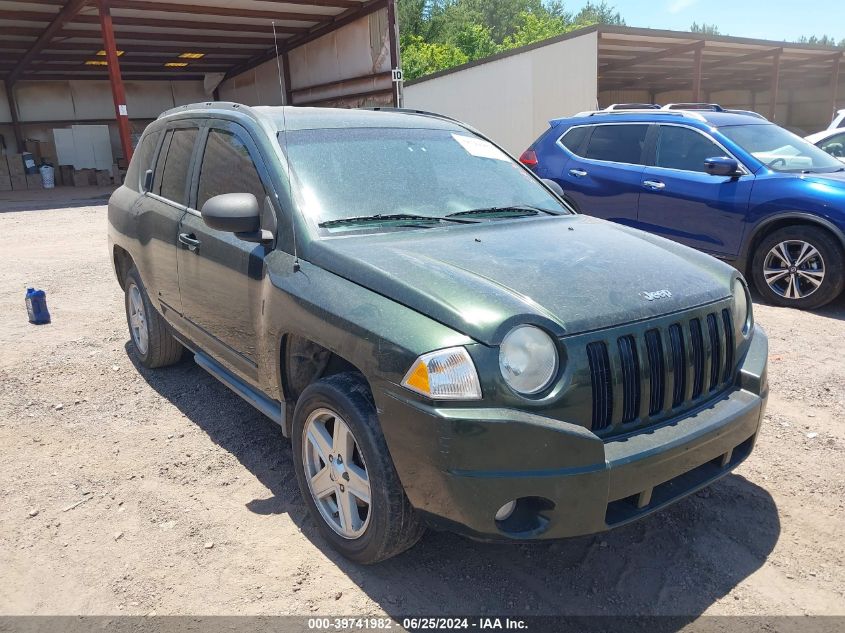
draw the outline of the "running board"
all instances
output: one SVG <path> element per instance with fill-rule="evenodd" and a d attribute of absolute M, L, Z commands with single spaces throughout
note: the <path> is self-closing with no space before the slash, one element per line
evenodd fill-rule
<path fill-rule="evenodd" d="M 259 411 L 282 427 L 283 433 L 286 437 L 286 430 L 284 409 L 282 404 L 267 397 L 234 375 L 204 353 L 195 351 L 194 356 L 195 362 Z"/>

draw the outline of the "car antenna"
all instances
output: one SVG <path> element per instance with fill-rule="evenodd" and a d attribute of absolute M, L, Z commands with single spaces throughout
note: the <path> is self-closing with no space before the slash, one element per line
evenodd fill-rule
<path fill-rule="evenodd" d="M 287 181 L 292 194 L 292 184 L 289 158 L 287 148 L 287 140 L 286 107 L 285 91 L 283 85 L 282 72 L 279 57 L 279 51 L 275 21 L 271 21 L 272 29 L 273 33 L 280 93 L 280 97 L 282 104 L 283 130 L 284 143 L 283 154 L 284 152 Z M 293 272 L 299 272 L 301 268 L 298 256 L 296 240 L 296 230 L 292 221 L 291 223 L 294 255 Z"/>

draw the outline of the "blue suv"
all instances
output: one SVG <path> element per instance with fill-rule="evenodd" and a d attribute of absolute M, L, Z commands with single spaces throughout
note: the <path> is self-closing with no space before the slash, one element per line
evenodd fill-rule
<path fill-rule="evenodd" d="M 667 237 L 727 261 L 751 278 L 762 295 L 773 304 L 809 309 L 820 307 L 837 297 L 843 289 L 843 263 L 845 259 L 845 165 L 804 140 L 752 112 L 723 109 L 715 105 L 686 104 L 681 106 L 618 108 L 581 113 L 573 117 L 552 120 L 549 127 L 522 156 L 520 160 L 542 178 L 555 181 L 578 211 Z"/>

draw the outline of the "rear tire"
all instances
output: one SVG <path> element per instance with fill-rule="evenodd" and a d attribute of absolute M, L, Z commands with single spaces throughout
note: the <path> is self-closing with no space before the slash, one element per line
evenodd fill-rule
<path fill-rule="evenodd" d="M 175 364 L 181 359 L 184 348 L 173 336 L 169 326 L 164 319 L 151 304 L 137 269 L 133 267 L 127 273 L 125 283 L 125 307 L 130 336 L 137 358 L 143 366 L 151 369 Z"/>
<path fill-rule="evenodd" d="M 843 289 L 845 265 L 842 246 L 834 237 L 824 230 L 816 227 L 800 225 L 779 229 L 764 238 L 755 251 L 752 263 L 752 278 L 757 289 L 770 304 L 801 309 L 816 309 L 837 298 Z"/>
<path fill-rule="evenodd" d="M 389 454 L 367 384 L 357 373 L 347 372 L 321 379 L 308 386 L 297 401 L 292 428 L 292 445 L 295 470 L 302 496 L 322 536 L 344 557 L 361 564 L 373 564 L 394 556 L 413 546 L 423 534 L 424 528 L 406 496 Z"/>

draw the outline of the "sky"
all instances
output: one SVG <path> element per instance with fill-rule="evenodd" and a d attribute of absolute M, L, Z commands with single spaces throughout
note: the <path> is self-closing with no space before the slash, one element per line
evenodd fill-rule
<path fill-rule="evenodd" d="M 729 2 L 724 0 L 608 0 L 608 4 L 616 7 L 629 26 L 688 31 L 692 22 L 717 24 L 722 34 L 743 37 L 792 41 L 803 35 L 830 35 L 838 41 L 845 38 L 845 0 L 742 0 Z M 574 8 L 581 2 L 565 2 L 566 6 Z"/>

